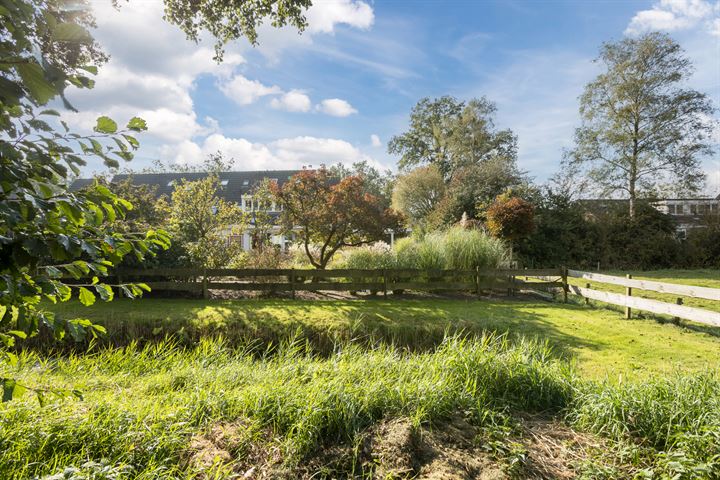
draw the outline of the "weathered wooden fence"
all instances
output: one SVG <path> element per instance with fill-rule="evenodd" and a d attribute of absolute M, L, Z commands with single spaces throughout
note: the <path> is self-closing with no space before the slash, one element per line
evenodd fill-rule
<path fill-rule="evenodd" d="M 626 288 L 625 294 L 609 292 L 590 288 L 589 283 L 584 287 L 568 285 L 570 294 L 578 295 L 588 299 L 592 299 L 620 306 L 625 307 L 626 318 L 630 318 L 632 309 L 636 309 L 658 314 L 662 314 L 715 326 L 720 326 L 720 312 L 711 311 L 699 308 L 684 306 L 681 298 L 672 303 L 632 296 L 632 289 L 637 289 L 696 298 L 720 301 L 720 289 L 667 283 L 647 280 L 633 279 L 629 276 L 621 277 L 603 274 L 573 270 L 568 270 L 567 275 L 572 278 L 584 279 L 607 284 L 622 286 Z"/>
<path fill-rule="evenodd" d="M 545 291 L 552 289 L 563 289 L 567 282 L 562 269 L 534 269 L 530 270 L 510 269 L 440 270 L 394 269 L 337 269 L 333 270 L 287 269 L 204 269 L 182 268 L 157 268 L 153 269 L 122 269 L 117 272 L 119 282 L 143 282 L 156 291 L 172 291 L 195 292 L 207 297 L 210 290 L 258 291 L 275 292 L 322 291 L 344 291 L 349 292 L 368 291 L 386 295 L 390 292 L 398 293 L 406 290 L 419 291 L 466 291 L 479 293 L 490 290 L 502 290 L 511 295 L 520 290 Z"/>

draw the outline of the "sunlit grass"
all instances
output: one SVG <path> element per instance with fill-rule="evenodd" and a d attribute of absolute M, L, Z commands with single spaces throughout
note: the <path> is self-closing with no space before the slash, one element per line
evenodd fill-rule
<path fill-rule="evenodd" d="M 650 319 L 625 320 L 620 312 L 574 304 L 551 303 L 542 301 L 460 300 L 429 299 L 425 300 L 356 300 L 296 301 L 285 299 L 267 299 L 232 301 L 175 300 L 146 298 L 138 302 L 125 299 L 87 308 L 75 303 L 64 304 L 53 308 L 61 314 L 86 317 L 107 326 L 113 344 L 122 345 L 135 338 L 142 342 L 158 340 L 173 334 L 180 343 L 191 344 L 204 336 L 223 335 L 230 344 L 254 342 L 260 346 L 276 345 L 294 334 L 308 340 L 318 352 L 331 352 L 336 343 L 351 340 L 368 346 L 383 342 L 418 351 L 429 350 L 442 341 L 445 333 L 461 332 L 476 335 L 488 332 L 509 333 L 511 339 L 521 336 L 546 341 L 554 347 L 555 354 L 577 362 L 578 371 L 588 378 L 640 379 L 656 373 L 665 373 L 678 369 L 686 371 L 702 371 L 720 363 L 720 328 L 701 332 L 670 324 L 662 324 Z"/>

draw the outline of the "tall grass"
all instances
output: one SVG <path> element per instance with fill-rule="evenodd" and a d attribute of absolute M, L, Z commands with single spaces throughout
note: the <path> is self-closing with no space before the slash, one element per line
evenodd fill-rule
<path fill-rule="evenodd" d="M 491 412 L 504 412 L 514 408 L 526 411 L 556 411 L 569 401 L 572 374 L 564 364 L 553 360 L 547 347 L 533 342 L 512 345 L 503 337 L 488 336 L 472 340 L 457 336 L 446 339 L 433 353 L 409 354 L 387 345 L 368 350 L 352 344 L 342 344 L 331 358 L 316 357 L 303 344 L 285 343 L 275 355 L 259 359 L 248 350 L 231 350 L 218 341 L 203 341 L 195 349 L 183 350 L 169 343 L 101 351 L 94 354 L 54 359 L 23 352 L 17 372 L 25 384 L 80 388 L 85 394 L 85 401 L 57 400 L 41 407 L 31 398 L 0 405 L 0 479 L 31 478 L 56 472 L 91 461 L 116 466 L 129 466 L 138 478 L 180 478 L 189 475 L 182 459 L 190 437 L 214 424 L 240 420 L 252 431 L 272 430 L 289 465 L 296 465 L 323 442 L 352 442 L 361 430 L 383 417 L 405 415 L 417 422 L 437 421 L 459 412 L 469 412 L 479 422 Z M 238 452 L 250 449 L 250 444 L 236 446 Z"/>
<path fill-rule="evenodd" d="M 470 230 L 459 227 L 453 227 L 447 230 L 432 232 L 423 236 L 404 238 L 397 241 L 393 250 L 372 246 L 351 249 L 345 253 L 339 265 L 349 268 L 403 268 L 428 269 L 465 270 L 479 268 L 497 268 L 503 266 L 509 258 L 507 246 L 500 240 L 490 236 L 479 230 Z"/>

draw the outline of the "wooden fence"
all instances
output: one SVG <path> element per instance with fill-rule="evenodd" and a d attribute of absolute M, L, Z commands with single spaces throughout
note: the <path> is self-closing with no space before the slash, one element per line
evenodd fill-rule
<path fill-rule="evenodd" d="M 566 290 L 566 279 L 561 268 L 522 270 L 517 269 L 433 270 L 401 269 L 337 269 L 333 270 L 275 269 L 203 269 L 181 268 L 157 268 L 153 269 L 122 269 L 117 272 L 119 282 L 143 282 L 154 290 L 194 292 L 207 297 L 210 290 L 285 292 L 312 291 L 344 291 L 349 292 L 368 291 L 386 295 L 390 292 L 399 293 L 406 290 L 421 291 L 467 291 L 479 294 L 489 290 L 504 290 L 510 295 L 522 290 L 543 291 L 554 289 Z"/>
<path fill-rule="evenodd" d="M 632 296 L 632 290 L 637 289 L 696 298 L 720 301 L 720 289 L 667 283 L 647 280 L 632 279 L 631 276 L 621 277 L 574 270 L 567 270 L 567 277 L 591 280 L 596 282 L 622 286 L 626 288 L 625 294 L 616 293 L 592 289 L 588 283 L 585 287 L 568 285 L 569 293 L 591 299 L 625 307 L 626 318 L 631 318 L 632 308 L 658 314 L 662 314 L 715 326 L 720 326 L 720 312 L 712 311 L 693 307 L 683 306 L 680 299 L 675 303 L 671 303 Z"/>

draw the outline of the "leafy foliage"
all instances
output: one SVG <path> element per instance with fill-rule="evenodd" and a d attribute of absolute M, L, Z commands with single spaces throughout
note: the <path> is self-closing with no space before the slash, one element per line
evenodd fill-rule
<path fill-rule="evenodd" d="M 392 207 L 406 216 L 414 227 L 422 228 L 432 221 L 431 217 L 438 204 L 445 195 L 446 187 L 442 174 L 436 165 L 431 164 L 414 169 L 407 173 L 399 176 L 394 186 L 392 197 Z"/>
<path fill-rule="evenodd" d="M 167 216 L 173 238 L 185 246 L 193 264 L 210 268 L 221 268 L 229 265 L 243 253 L 240 243 L 228 241 L 227 234 L 236 231 L 243 231 L 249 219 L 238 205 L 227 201 L 218 196 L 218 192 L 222 187 L 218 178 L 212 175 L 200 180 L 194 181 L 181 180 L 174 188 Z"/>
<path fill-rule="evenodd" d="M 259 0 L 238 2 L 233 0 L 188 2 L 180 0 L 165 0 L 165 20 L 180 27 L 192 41 L 199 41 L 201 32 L 207 31 L 216 38 L 215 50 L 217 60 L 222 60 L 224 45 L 228 42 L 244 37 L 253 44 L 257 43 L 257 27 L 265 20 L 269 20 L 273 27 L 291 25 L 302 31 L 308 24 L 303 14 L 312 4 L 312 0 Z"/>
<path fill-rule="evenodd" d="M 401 155 L 398 165 L 402 169 L 423 164 L 436 164 L 445 178 L 449 178 L 455 170 L 463 166 L 480 163 L 494 156 L 502 157 L 514 162 L 517 155 L 517 137 L 509 130 L 496 130 L 493 117 L 496 110 L 494 104 L 485 98 L 473 99 L 466 103 L 450 96 L 444 96 L 436 99 L 423 98 L 413 108 L 410 115 L 410 126 L 408 131 L 391 139 L 388 145 L 388 153 Z"/>
<path fill-rule="evenodd" d="M 677 43 L 666 34 L 649 33 L 638 38 L 626 38 L 618 42 L 604 44 L 599 59 L 606 70 L 587 86 L 581 98 L 580 112 L 583 124 L 576 132 L 576 148 L 569 154 L 569 163 L 587 165 L 590 178 L 604 195 L 620 192 L 630 198 L 629 210 L 632 217 L 635 213 L 635 201 L 669 185 L 677 193 L 697 192 L 705 179 L 699 158 L 712 154 L 710 135 L 713 129 L 711 117 L 714 110 L 707 95 L 681 86 L 692 73 L 692 65 Z"/>
<path fill-rule="evenodd" d="M 378 198 L 366 192 L 363 179 L 356 176 L 349 176 L 336 183 L 325 167 L 318 170 L 305 170 L 295 175 L 280 187 L 275 183 L 273 190 L 278 202 L 282 204 L 284 209 L 280 218 L 282 225 L 288 234 L 295 233 L 303 247 L 312 265 L 317 268 L 324 269 L 335 253 L 342 247 L 357 246 L 373 242 L 382 239 L 387 229 L 397 229 L 400 224 L 400 217 L 392 210 L 383 208 L 382 204 Z M 315 251 L 310 247 L 314 243 L 320 245 L 319 250 Z"/>
<path fill-rule="evenodd" d="M 107 302 L 115 296 L 111 286 L 99 280 L 128 255 L 141 259 L 168 245 L 169 241 L 165 232 L 153 230 L 122 235 L 113 230 L 112 225 L 132 209 L 132 205 L 97 183 L 87 190 L 75 192 L 69 189 L 70 176 L 86 163 L 84 157 L 100 157 L 106 166 L 117 167 L 120 160 L 130 160 L 139 143 L 133 135 L 146 129 L 145 121 L 133 117 L 123 130 L 109 117 L 99 117 L 93 134 L 82 135 L 71 132 L 55 110 L 41 108 L 58 95 L 71 108 L 63 94 L 68 85 L 89 89 L 94 83 L 85 74 L 96 72 L 96 65 L 105 59 L 85 28 L 92 25 L 92 19 L 80 3 L 70 10 L 64 2 L 34 3 L 17 1 L 4 2 L 0 30 L 5 41 L 0 42 L 0 252 L 0 344 L 4 358 L 13 363 L 17 357 L 9 350 L 20 339 L 35 335 L 42 328 L 48 328 L 58 340 L 69 334 L 76 341 L 104 330 L 87 320 L 59 318 L 41 308 L 40 301 L 65 302 L 75 294 L 84 305 L 92 305 L 98 297 Z M 4 401 L 23 392 L 24 388 L 11 378 L 2 378 Z M 141 285 L 116 285 L 130 297 L 139 296 L 148 287 Z M 40 399 L 44 391 L 35 389 Z"/>
<path fill-rule="evenodd" d="M 487 226 L 491 233 L 497 237 L 512 241 L 522 238 L 532 233 L 535 227 L 534 218 L 534 206 L 521 198 L 508 193 L 498 196 L 494 203 L 488 208 L 487 215 Z"/>

